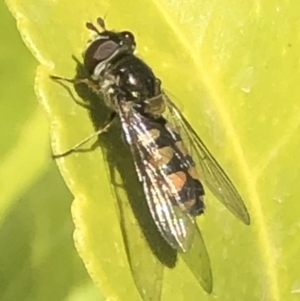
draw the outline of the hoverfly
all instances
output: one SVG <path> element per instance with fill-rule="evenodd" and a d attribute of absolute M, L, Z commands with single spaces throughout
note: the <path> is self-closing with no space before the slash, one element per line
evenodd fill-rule
<path fill-rule="evenodd" d="M 91 22 L 86 24 L 87 28 L 95 32 L 96 36 L 87 47 L 84 54 L 84 65 L 91 78 L 75 79 L 68 79 L 52 75 L 53 80 L 64 80 L 75 84 L 84 83 L 97 93 L 101 93 L 104 97 L 105 103 L 112 111 L 110 117 L 99 130 L 76 145 L 66 152 L 55 156 L 60 157 L 68 154 L 77 149 L 92 138 L 108 130 L 114 119 L 118 116 L 127 143 L 133 157 L 136 171 L 139 179 L 142 184 L 147 203 L 153 219 L 162 236 L 171 247 L 178 251 L 184 252 L 188 251 L 192 243 L 196 225 L 194 218 L 205 211 L 204 198 L 205 194 L 202 181 L 223 204 L 239 219 L 246 225 L 250 225 L 250 217 L 241 197 L 229 178 L 181 113 L 161 87 L 161 82 L 146 63 L 134 54 L 136 44 L 134 35 L 128 31 L 119 32 L 107 30 L 103 19 L 98 17 L 97 22 L 103 31 L 99 31 Z"/>

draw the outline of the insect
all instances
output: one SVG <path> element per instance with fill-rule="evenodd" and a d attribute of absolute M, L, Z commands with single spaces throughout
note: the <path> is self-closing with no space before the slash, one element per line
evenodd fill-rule
<path fill-rule="evenodd" d="M 176 250 L 184 252 L 188 251 L 192 243 L 196 225 L 195 218 L 203 213 L 205 209 L 204 200 L 205 193 L 202 181 L 223 204 L 239 219 L 245 224 L 250 225 L 250 218 L 246 207 L 241 197 L 229 178 L 175 105 L 161 87 L 161 82 L 146 63 L 134 54 L 136 46 L 134 35 L 128 31 L 111 31 L 107 30 L 103 19 L 97 18 L 98 24 L 102 28 L 101 32 L 91 23 L 87 23 L 87 28 L 97 33 L 94 39 L 87 47 L 84 56 L 84 65 L 91 78 L 75 79 L 68 79 L 52 76 L 56 80 L 65 80 L 74 84 L 84 83 L 97 93 L 101 93 L 104 97 L 105 104 L 110 108 L 112 113 L 107 121 L 101 128 L 66 152 L 56 156 L 63 156 L 72 152 L 92 138 L 108 130 L 114 119 L 118 116 L 127 143 L 133 157 L 136 171 L 139 179 L 142 184 L 147 203 L 153 219 L 161 234 L 170 246 Z"/>

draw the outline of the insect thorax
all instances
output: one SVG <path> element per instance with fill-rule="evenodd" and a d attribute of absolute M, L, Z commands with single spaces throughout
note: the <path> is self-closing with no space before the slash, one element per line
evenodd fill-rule
<path fill-rule="evenodd" d="M 126 54 L 121 54 L 106 64 L 101 63 L 94 69 L 93 78 L 94 80 L 98 81 L 101 91 L 106 99 L 106 104 L 113 109 L 115 108 L 114 101 L 132 102 L 134 107 L 136 107 L 141 113 L 152 114 L 151 108 L 153 108 L 153 114 L 156 115 L 158 111 L 160 115 L 164 107 L 164 103 L 160 84 L 160 80 L 157 79 L 151 69 L 141 60 L 132 54 L 124 53 Z"/>

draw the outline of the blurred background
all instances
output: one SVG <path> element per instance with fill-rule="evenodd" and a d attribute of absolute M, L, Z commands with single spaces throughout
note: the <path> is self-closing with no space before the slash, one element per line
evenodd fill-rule
<path fill-rule="evenodd" d="M 0 59 L 1 63 L 0 100 L 0 301 L 7 301 L 19 300 L 26 301 L 54 301 L 65 300 L 71 301 L 84 300 L 99 301 L 104 300 L 90 279 L 75 249 L 72 237 L 74 228 L 70 212 L 71 203 L 73 198 L 64 183 L 54 162 L 51 158 L 50 141 L 47 121 L 34 93 L 34 80 L 37 63 L 25 46 L 16 27 L 16 23 L 3 1 L 0 1 L 0 32 L 1 36 Z"/>

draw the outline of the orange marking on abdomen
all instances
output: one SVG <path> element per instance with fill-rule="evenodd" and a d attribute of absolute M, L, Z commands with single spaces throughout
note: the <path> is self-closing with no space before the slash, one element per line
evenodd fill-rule
<path fill-rule="evenodd" d="M 153 139 L 154 140 L 155 140 L 159 137 L 161 132 L 160 131 L 160 130 L 153 128 L 154 129 L 149 130 L 149 132 L 151 136 Z"/>
<path fill-rule="evenodd" d="M 186 182 L 187 178 L 185 173 L 181 171 L 174 173 L 167 175 L 168 179 L 171 181 L 172 185 L 175 190 L 175 191 L 172 192 L 175 194 L 181 191 Z"/>
<path fill-rule="evenodd" d="M 182 154 L 184 156 L 188 155 L 188 152 L 182 141 L 177 141 L 175 144 L 178 149 Z"/>
<path fill-rule="evenodd" d="M 192 168 L 191 166 L 188 170 L 189 175 L 194 179 L 197 179 L 198 181 L 199 178 L 196 168 L 192 166 Z"/>
<path fill-rule="evenodd" d="M 171 147 L 167 146 L 162 148 L 161 148 L 154 151 L 152 156 L 148 159 L 150 164 L 157 168 L 159 168 L 163 166 L 164 165 L 168 164 L 173 157 L 174 155 L 174 151 Z"/>

